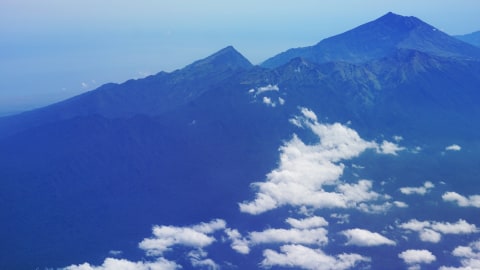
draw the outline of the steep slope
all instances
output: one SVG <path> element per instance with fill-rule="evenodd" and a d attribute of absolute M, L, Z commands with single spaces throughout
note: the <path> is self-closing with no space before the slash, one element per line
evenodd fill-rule
<path fill-rule="evenodd" d="M 360 64 L 353 64 L 342 62 L 334 62 L 317 64 L 298 58 L 285 65 L 271 71 L 272 77 L 267 80 L 277 82 L 285 91 L 286 106 L 293 104 L 314 108 L 321 114 L 342 122 L 353 121 L 357 130 L 362 130 L 364 134 L 374 133 L 380 131 L 401 132 L 405 134 L 413 132 L 412 137 L 421 137 L 434 134 L 443 128 L 447 119 L 454 130 L 444 133 L 446 137 L 450 136 L 449 132 L 456 132 L 472 138 L 479 134 L 471 127 L 480 125 L 475 116 L 480 114 L 480 110 L 476 104 L 480 98 L 480 61 L 461 61 L 449 58 L 434 56 L 418 51 L 401 49 L 390 56 Z M 441 138 L 443 134 L 435 134 Z M 410 130 L 414 126 L 416 130 Z"/>
<path fill-rule="evenodd" d="M 347 123 L 367 138 L 374 138 L 380 134 L 388 138 L 400 134 L 409 140 L 410 146 L 430 144 L 444 145 L 452 138 L 465 141 L 479 137 L 480 63 L 432 56 L 418 51 L 400 50 L 393 56 L 363 64 L 335 63 L 316 64 L 298 58 L 277 69 L 252 68 L 219 84 L 191 99 L 157 116 L 142 114 L 131 116 L 111 118 L 94 113 L 42 124 L 0 140 L 0 178 L 2 182 L 0 210 L 2 249 L 13 248 L 12 252 L 0 254 L 0 267 L 7 269 L 29 269 L 60 266 L 92 260 L 98 264 L 113 248 L 135 255 L 136 243 L 149 233 L 152 224 L 191 224 L 204 220 L 221 217 L 240 226 L 249 224 L 248 218 L 238 213 L 238 203 L 249 197 L 250 183 L 261 178 L 278 163 L 277 148 L 294 133 L 307 139 L 312 135 L 287 124 L 302 106 L 317 112 L 320 121 Z M 257 267 L 257 262 L 240 260 L 248 270 Z M 183 78 L 199 85 L 205 76 Z M 271 222 L 276 218 L 267 215 L 266 219 Z"/>
<path fill-rule="evenodd" d="M 318 63 L 333 61 L 343 61 L 353 63 L 360 63 L 379 58 L 385 57 L 392 53 L 397 49 L 411 49 L 428 53 L 439 56 L 461 58 L 463 59 L 480 58 L 480 49 L 451 37 L 432 26 L 414 17 L 405 17 L 393 13 L 389 13 L 377 19 L 346 32 L 323 40 L 314 46 L 289 50 L 271 58 L 262 63 L 262 66 L 271 68 L 279 66 L 296 57 L 301 57 L 313 62 Z"/>
<path fill-rule="evenodd" d="M 61 120 L 65 120 L 80 116 L 84 116 L 97 114 L 108 118 L 129 117 L 139 114 L 158 115 L 173 109 L 196 98 L 205 92 L 213 90 L 240 73 L 251 68 L 251 63 L 231 46 L 229 46 L 206 58 L 198 61 L 182 69 L 169 73 L 161 72 L 155 75 L 136 80 L 130 80 L 121 84 L 106 84 L 92 91 L 46 107 L 13 116 L 0 118 L 0 138 L 10 135 L 30 127 Z"/>
<path fill-rule="evenodd" d="M 0 221 L 0 249 L 9 251 L 0 254 L 0 269 L 19 269 L 54 268 L 88 261 L 99 266 L 105 258 L 120 253 L 133 260 L 152 260 L 138 249 L 138 243 L 150 234 L 153 224 L 187 225 L 218 218 L 227 220 L 230 228 L 248 232 L 286 225 L 282 214 L 300 212 L 290 207 L 260 216 L 252 216 L 239 212 L 239 203 L 253 197 L 250 183 L 261 181 L 284 161 L 278 154 L 289 140 L 297 143 L 288 158 L 316 156 L 325 149 L 309 147 L 320 140 L 309 130 L 291 124 L 302 108 L 308 108 L 320 122 L 331 123 L 339 122 L 355 130 L 366 140 L 388 140 L 401 136 L 405 154 L 392 162 L 393 157 L 375 158 L 374 149 L 352 161 L 341 161 L 333 170 L 343 170 L 349 185 L 358 175 L 377 181 L 376 185 L 396 198 L 405 182 L 418 186 L 416 181 L 454 179 L 448 186 L 470 190 L 478 174 L 480 123 L 480 61 L 451 57 L 464 51 L 441 56 L 420 50 L 392 48 L 384 57 L 380 52 L 372 59 L 362 63 L 334 62 L 319 63 L 303 58 L 295 58 L 274 69 L 253 66 L 230 46 L 215 54 L 172 73 L 162 73 L 140 80 L 132 80 L 120 85 L 110 84 L 88 93 L 43 109 L 4 119 L 0 141 Z M 370 226 L 380 231 L 408 218 L 410 213 L 400 209 L 384 214 L 395 221 L 387 224 L 380 216 L 365 216 L 343 209 L 333 213 L 328 209 L 317 209 L 315 213 L 330 219 L 328 234 L 335 238 L 327 251 L 338 255 L 356 251 L 360 248 L 344 245 L 340 232 L 355 226 Z M 216 243 L 225 245 L 211 252 L 221 262 L 227 261 L 241 269 L 257 269 L 263 257 L 260 248 L 248 256 L 229 250 L 227 236 L 222 234 Z M 395 235 L 398 246 L 370 247 L 374 269 L 384 269 L 385 264 L 398 261 L 398 253 L 409 248 L 401 234 Z M 411 199 L 414 218 L 435 218 L 436 211 L 424 211 L 430 206 L 439 209 L 437 204 Z M 439 153 L 453 143 L 458 143 L 468 149 L 462 160 Z M 444 207 L 439 212 L 465 213 L 470 222 L 478 221 L 477 212 Z M 181 249 L 165 252 L 184 263 L 187 251 Z M 338 147 L 334 143 L 325 148 L 329 151 L 349 151 L 347 144 Z M 341 223 L 333 214 L 345 215 L 352 223 Z M 442 46 L 435 44 L 435 48 L 451 48 L 448 38 Z M 331 163 L 320 155 L 319 166 Z M 438 249 L 445 253 L 446 240 Z M 413 241 L 414 247 L 425 244 Z M 411 19 L 413 28 L 419 21 Z M 365 59 L 372 58 L 367 49 Z M 376 223 L 367 222 L 376 217 Z"/>

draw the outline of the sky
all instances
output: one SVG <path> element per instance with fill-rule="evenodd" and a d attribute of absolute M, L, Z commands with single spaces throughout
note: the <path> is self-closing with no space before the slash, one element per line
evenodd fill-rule
<path fill-rule="evenodd" d="M 405 0 L 401 1 L 383 0 L 327 0 L 323 1 L 307 0 L 290 1 L 278 0 L 255 1 L 251 0 L 236 1 L 214 0 L 199 1 L 141 0 L 136 1 L 114 0 L 69 0 L 1 0 L 0 8 L 0 116 L 47 105 L 96 88 L 105 83 L 112 82 L 120 83 L 129 79 L 141 78 L 162 71 L 172 71 L 211 54 L 231 44 L 254 64 L 258 64 L 270 57 L 287 49 L 312 45 L 323 39 L 343 32 L 379 17 L 390 11 L 404 16 L 415 16 L 451 35 L 465 34 L 480 30 L 480 2 L 476 0 Z"/>

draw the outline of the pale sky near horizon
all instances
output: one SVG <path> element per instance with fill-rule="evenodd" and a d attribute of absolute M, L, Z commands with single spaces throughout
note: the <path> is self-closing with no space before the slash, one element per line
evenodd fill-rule
<path fill-rule="evenodd" d="M 257 64 L 276 54 L 289 48 L 313 45 L 323 39 L 343 32 L 379 17 L 390 11 L 404 16 L 415 16 L 449 34 L 465 34 L 480 30 L 480 0 L 405 0 L 401 1 L 385 0 L 299 0 L 295 1 L 269 0 L 260 1 L 246 0 L 241 1 L 211 0 L 200 1 L 110 0 L 43 0 L 1 0 L 0 5 L 0 114 L 43 106 L 95 88 L 107 82 L 121 82 L 133 78 L 139 78 L 162 71 L 172 71 L 213 53 L 231 44 L 253 63 Z"/>

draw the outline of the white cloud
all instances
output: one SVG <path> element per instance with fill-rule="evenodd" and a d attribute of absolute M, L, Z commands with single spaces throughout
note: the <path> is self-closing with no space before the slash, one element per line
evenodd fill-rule
<path fill-rule="evenodd" d="M 347 237 L 347 241 L 346 245 L 367 246 L 390 245 L 396 245 L 395 242 L 385 237 L 378 233 L 368 231 L 363 229 L 355 228 L 356 229 L 351 229 L 343 231 L 340 233 Z"/>
<path fill-rule="evenodd" d="M 80 264 L 82 265 L 71 265 L 63 269 L 65 270 L 170 270 L 179 269 L 182 267 L 175 263 L 161 258 L 153 262 L 133 262 L 123 259 L 107 258 L 101 266 L 93 266 L 88 263 Z"/>
<path fill-rule="evenodd" d="M 417 154 L 421 152 L 422 150 L 423 149 L 419 146 L 414 147 L 411 151 L 412 153 Z"/>
<path fill-rule="evenodd" d="M 317 116 L 309 109 L 301 108 L 302 115 L 290 120 L 293 124 L 311 130 L 320 140 L 319 144 L 308 145 L 301 141 L 295 134 L 292 139 L 280 147 L 280 162 L 279 167 L 268 173 L 266 181 L 252 184 L 258 190 L 254 201 L 239 203 L 240 211 L 252 214 L 259 214 L 286 205 L 290 205 L 300 207 L 305 206 L 313 208 L 354 208 L 372 212 L 386 209 L 390 206 L 386 204 L 370 207 L 365 203 L 386 198 L 371 190 L 372 182 L 368 180 L 361 180 L 356 183 L 346 184 L 339 181 L 345 167 L 340 161 L 350 159 L 359 155 L 367 149 L 379 149 L 378 143 L 363 140 L 356 131 L 338 123 L 332 125 L 317 123 Z M 326 185 L 335 190 L 331 192 L 325 191 Z"/>
<path fill-rule="evenodd" d="M 398 145 L 392 142 L 386 141 L 384 140 L 380 146 L 379 146 L 378 150 L 380 153 L 387 154 L 398 155 L 398 152 L 401 151 L 405 150 L 405 148 Z"/>
<path fill-rule="evenodd" d="M 342 214 L 334 213 L 329 216 L 336 219 L 338 219 L 337 224 L 345 224 L 350 222 L 350 215 L 348 214 Z"/>
<path fill-rule="evenodd" d="M 208 253 L 200 249 L 201 250 L 193 250 L 189 252 L 187 256 L 190 260 L 191 265 L 194 267 L 205 267 L 209 269 L 210 270 L 217 270 L 221 267 L 217 264 L 211 259 L 207 258 L 208 254 Z"/>
<path fill-rule="evenodd" d="M 471 224 L 462 219 L 461 219 L 454 223 L 446 222 L 442 222 L 420 221 L 413 219 L 406 223 L 399 224 L 398 227 L 407 230 L 418 232 L 421 240 L 425 242 L 429 242 L 438 243 L 441 239 L 441 234 L 467 234 L 476 233 L 477 231 L 475 224 Z"/>
<path fill-rule="evenodd" d="M 249 232 L 249 244 L 253 245 L 275 243 L 300 244 L 315 245 L 324 245 L 328 243 L 327 230 L 323 228 L 307 229 L 300 229 L 293 228 L 289 229 L 269 229 L 259 232 Z"/>
<path fill-rule="evenodd" d="M 423 228 L 431 226 L 429 221 L 419 221 L 415 219 L 413 219 L 405 223 L 403 223 L 397 226 L 399 227 L 406 230 L 417 231 L 421 231 Z"/>
<path fill-rule="evenodd" d="M 285 99 L 284 99 L 280 97 L 279 96 L 278 101 L 280 105 L 284 105 L 285 103 Z"/>
<path fill-rule="evenodd" d="M 109 253 L 111 256 L 119 256 L 123 254 L 123 252 L 118 250 L 110 250 Z"/>
<path fill-rule="evenodd" d="M 274 102 L 272 102 L 271 98 L 267 97 L 263 97 L 262 101 L 264 101 L 262 102 L 268 106 L 275 107 L 276 105 L 276 103 Z"/>
<path fill-rule="evenodd" d="M 249 254 L 251 246 L 266 244 L 298 244 L 315 245 L 319 246 L 327 244 L 329 240 L 327 236 L 328 232 L 324 227 L 328 225 L 328 223 L 324 218 L 316 216 L 303 219 L 287 218 L 286 222 L 292 227 L 288 229 L 278 228 L 272 228 L 257 232 L 249 232 L 245 238 L 235 229 L 225 229 L 225 232 L 228 238 L 231 242 L 232 249 L 242 254 Z"/>
<path fill-rule="evenodd" d="M 462 219 L 461 219 L 455 223 L 443 222 L 433 222 L 431 226 L 432 229 L 440 232 L 444 234 L 469 234 L 477 232 L 477 229 L 475 224 L 471 224 Z"/>
<path fill-rule="evenodd" d="M 458 246 L 452 251 L 452 255 L 460 258 L 461 267 L 449 267 L 443 266 L 438 269 L 443 270 L 469 270 L 480 269 L 480 240 L 475 242 L 471 243 L 467 246 Z"/>
<path fill-rule="evenodd" d="M 269 84 L 268 85 L 260 87 L 257 88 L 255 95 L 258 95 L 265 92 L 272 91 L 276 91 L 278 92 L 280 90 L 278 86 L 279 85 L 275 85 Z"/>
<path fill-rule="evenodd" d="M 423 186 L 419 187 L 404 187 L 400 188 L 400 192 L 407 195 L 416 194 L 420 195 L 424 195 L 430 191 L 435 186 L 432 182 L 428 181 L 426 182 L 425 182 Z"/>
<path fill-rule="evenodd" d="M 438 232 L 434 230 L 426 228 L 424 228 L 420 231 L 419 232 L 419 237 L 421 241 L 426 242 L 436 243 L 440 242 L 441 238 L 441 234 Z"/>
<path fill-rule="evenodd" d="M 314 122 L 317 122 L 318 120 L 316 114 L 311 110 L 307 108 L 303 108 L 305 107 L 301 108 L 301 112 L 303 115 L 305 117 L 310 120 Z"/>
<path fill-rule="evenodd" d="M 316 270 L 337 270 L 350 269 L 362 262 L 368 262 L 371 260 L 358 254 L 343 254 L 335 256 L 330 256 L 326 254 L 321 250 L 317 249 L 313 249 L 299 245 L 285 245 L 281 247 L 279 252 L 269 249 L 265 250 L 263 254 L 265 259 L 261 263 L 261 267 L 270 267 L 274 266 L 287 267 Z"/>
<path fill-rule="evenodd" d="M 455 192 L 447 192 L 442 195 L 442 199 L 445 201 L 451 202 L 455 202 L 458 206 L 465 207 L 475 207 L 480 208 L 480 195 L 473 195 L 466 197 Z"/>
<path fill-rule="evenodd" d="M 214 236 L 208 235 L 218 230 L 225 229 L 226 223 L 221 218 L 207 223 L 200 223 L 200 224 L 188 227 L 162 226 L 154 226 L 153 231 L 154 237 L 144 239 L 139 245 L 140 248 L 146 251 L 147 255 L 154 256 L 162 255 L 166 251 L 170 250 L 173 245 L 181 245 L 194 248 L 201 248 L 212 244 L 215 240 Z"/>
<path fill-rule="evenodd" d="M 139 243 L 139 247 L 145 251 L 148 256 L 152 256 L 155 258 L 150 261 L 133 262 L 125 259 L 107 258 L 101 266 L 93 266 L 88 263 L 77 265 L 72 265 L 63 269 L 68 270 L 166 270 L 181 269 L 182 266 L 163 257 L 163 253 L 171 249 L 174 245 L 178 245 L 194 248 L 186 255 L 193 267 L 206 267 L 209 269 L 214 270 L 219 268 L 215 262 L 207 257 L 208 253 L 202 249 L 217 240 L 211 234 L 221 230 L 226 230 L 226 225 L 225 220 L 217 219 L 210 222 L 185 227 L 167 226 L 153 226 L 153 233 L 154 237 L 145 239 Z M 111 255 L 119 255 L 122 253 L 117 251 L 111 251 Z"/>
<path fill-rule="evenodd" d="M 358 204 L 357 209 L 363 212 L 368 213 L 384 213 L 389 210 L 392 206 L 392 203 L 388 202 L 383 202 L 385 203 L 380 204 L 362 203 Z"/>
<path fill-rule="evenodd" d="M 238 230 L 234 229 L 230 229 L 226 228 L 225 232 L 232 243 L 231 248 L 237 252 L 243 254 L 247 254 L 251 251 L 248 244 L 248 240 L 242 237 Z"/>
<path fill-rule="evenodd" d="M 286 222 L 292 226 L 293 228 L 302 229 L 307 229 L 314 228 L 323 227 L 328 225 L 328 222 L 322 217 L 314 216 L 309 218 L 301 219 L 302 220 L 291 218 L 287 218 Z"/>
<path fill-rule="evenodd" d="M 394 201 L 393 203 L 396 207 L 401 208 L 407 208 L 408 206 L 409 205 L 404 202 L 398 201 Z"/>
<path fill-rule="evenodd" d="M 456 144 L 452 144 L 454 145 L 447 146 L 445 149 L 445 150 L 452 151 L 459 151 L 461 150 L 461 146 L 460 146 Z"/>
<path fill-rule="evenodd" d="M 415 250 L 411 249 L 403 252 L 398 255 L 398 257 L 402 259 L 405 263 L 409 265 L 424 264 L 429 264 L 435 261 L 437 259 L 436 258 L 430 251 L 426 250 Z"/>

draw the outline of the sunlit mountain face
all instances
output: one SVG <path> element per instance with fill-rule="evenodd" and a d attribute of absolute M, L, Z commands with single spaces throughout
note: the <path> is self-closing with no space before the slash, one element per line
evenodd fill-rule
<path fill-rule="evenodd" d="M 11 269 L 361 269 L 478 269 L 480 264 L 480 187 L 477 183 L 480 165 L 480 49 L 448 35 L 416 18 L 390 14 L 309 47 L 289 50 L 256 67 L 231 46 L 179 70 L 117 84 L 104 85 L 95 90 L 43 108 L 0 119 L 0 240 L 0 269 Z"/>

